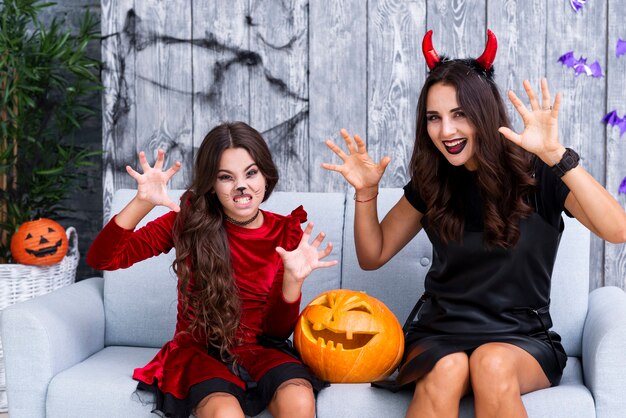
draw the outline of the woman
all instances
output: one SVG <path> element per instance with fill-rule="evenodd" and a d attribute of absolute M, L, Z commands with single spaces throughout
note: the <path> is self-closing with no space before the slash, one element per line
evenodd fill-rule
<path fill-rule="evenodd" d="M 395 389 L 415 383 L 414 395 L 406 417 L 458 417 L 460 398 L 473 391 L 476 417 L 526 417 L 521 394 L 558 384 L 567 358 L 558 334 L 549 330 L 552 324 L 549 312 L 550 278 L 563 226 L 561 215 L 563 209 L 600 237 L 611 242 L 626 242 L 626 212 L 578 163 L 578 156 L 559 142 L 557 121 L 561 96 L 557 95 L 552 104 L 546 80 L 541 80 L 542 106 L 527 80 L 523 83 L 531 105 L 530 111 L 512 91 L 508 96 L 525 123 L 521 135 L 512 131 L 492 73 L 497 41 L 490 31 L 487 47 L 479 59 L 441 59 L 432 46 L 430 31 L 424 38 L 423 49 L 430 71 L 420 94 L 417 112 L 416 139 L 410 165 L 411 180 L 403 196 L 379 224 L 376 201 L 380 179 L 391 159 L 385 156 L 378 164 L 369 158 L 362 138 L 340 131 L 349 151 L 348 155 L 329 139 L 327 146 L 344 161 L 342 165 L 322 164 L 325 169 L 340 172 L 355 189 L 355 236 L 357 256 L 363 269 L 376 269 L 385 264 L 423 228 L 433 244 L 433 264 L 425 279 L 425 292 L 414 311 L 419 310 L 418 320 L 408 324 L 405 352 L 396 381 L 379 383 Z"/>
<path fill-rule="evenodd" d="M 127 171 L 137 182 L 137 196 L 107 224 L 91 246 L 87 259 L 92 267 L 105 270 L 124 268 L 149 257 L 177 249 L 173 267 L 178 277 L 178 313 L 175 335 L 145 367 L 136 369 L 133 375 L 140 389 L 156 394 L 156 410 L 168 417 L 188 417 L 192 412 L 199 417 L 256 415 L 266 408 L 276 417 L 313 417 L 315 413 L 315 394 L 322 386 L 294 356 L 278 348 L 291 333 L 298 316 L 303 280 L 315 269 L 335 265 L 336 261 L 319 261 L 330 254 L 332 247 L 330 243 L 323 250 L 319 249 L 325 235 L 321 233 L 309 244 L 313 225 L 309 223 L 303 233 L 300 224 L 306 220 L 306 212 L 300 206 L 286 217 L 259 209 L 259 205 L 269 197 L 278 180 L 278 173 L 265 142 L 258 132 L 243 122 L 219 125 L 208 133 L 197 152 L 192 183 L 182 198 L 181 208 L 166 195 L 166 183 L 180 168 L 180 162 L 163 172 L 164 152 L 160 149 L 154 167 L 150 167 L 143 152 L 139 154 L 143 175 L 127 166 Z M 135 231 L 137 224 L 156 205 L 168 206 L 172 211 Z"/>

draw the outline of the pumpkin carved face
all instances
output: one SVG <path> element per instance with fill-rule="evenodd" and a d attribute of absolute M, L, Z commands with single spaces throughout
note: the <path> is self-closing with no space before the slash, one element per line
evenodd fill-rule
<path fill-rule="evenodd" d="M 294 343 L 302 358 L 303 362 L 309 366 L 318 377 L 332 383 L 361 383 L 384 379 L 393 371 L 401 359 L 404 348 L 404 338 L 402 328 L 389 308 L 380 301 L 362 292 L 342 289 L 325 292 L 312 301 L 303 311 L 296 326 L 294 334 Z"/>
<path fill-rule="evenodd" d="M 33 265 L 51 265 L 59 262 L 66 256 L 68 245 L 68 241 L 64 228 L 56 222 L 49 219 L 43 218 L 37 220 L 23 223 L 18 230 L 13 236 L 11 242 L 11 253 L 15 261 L 22 264 Z"/>

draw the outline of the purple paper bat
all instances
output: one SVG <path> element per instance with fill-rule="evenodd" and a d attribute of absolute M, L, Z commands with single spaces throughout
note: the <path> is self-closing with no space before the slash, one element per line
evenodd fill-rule
<path fill-rule="evenodd" d="M 616 125 L 622 119 L 617 115 L 617 111 L 613 110 L 605 115 L 602 120 L 603 123 L 611 125 Z"/>
<path fill-rule="evenodd" d="M 616 109 L 607 114 L 603 117 L 602 122 L 608 125 L 614 126 L 618 126 L 620 129 L 620 138 L 626 131 L 626 113 L 621 119 L 618 115 Z"/>
<path fill-rule="evenodd" d="M 620 38 L 619 37 L 617 42 L 616 49 L 616 57 L 618 57 L 626 53 L 626 41 L 625 41 Z"/>
<path fill-rule="evenodd" d="M 622 181 L 619 187 L 618 193 L 621 194 L 621 193 L 626 194 L 626 176 Z"/>
<path fill-rule="evenodd" d="M 586 0 L 570 0 L 570 4 L 574 10 L 576 12 L 577 12 L 583 7 L 586 2 Z"/>
<path fill-rule="evenodd" d="M 558 61 L 569 68 L 575 67 L 574 66 L 576 61 L 574 57 L 573 51 L 570 51 L 565 54 L 560 57 L 559 57 Z"/>
<path fill-rule="evenodd" d="M 576 76 L 582 73 L 595 78 L 598 78 L 603 76 L 602 70 L 598 61 L 596 61 L 590 65 L 587 64 L 587 59 L 581 56 L 579 59 L 575 59 L 573 51 L 570 51 L 559 57 L 558 61 L 564 65 L 569 68 L 574 68 Z"/>

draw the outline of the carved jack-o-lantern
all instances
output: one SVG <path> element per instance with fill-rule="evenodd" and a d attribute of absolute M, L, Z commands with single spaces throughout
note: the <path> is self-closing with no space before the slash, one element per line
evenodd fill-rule
<path fill-rule="evenodd" d="M 51 265 L 60 262 L 67 253 L 68 246 L 68 242 L 65 230 L 61 225 L 50 219 L 43 218 L 37 220 L 23 223 L 18 230 L 13 236 L 11 242 L 11 253 L 15 261 L 22 264 L 35 265 Z"/>
<path fill-rule="evenodd" d="M 380 301 L 362 292 L 342 289 L 325 292 L 312 301 L 303 311 L 295 328 L 294 343 L 303 360 L 320 378 L 333 383 L 348 382 L 352 383 L 369 382 L 384 379 L 393 371 L 401 359 L 404 348 L 404 338 L 402 329 L 396 318 L 389 308 Z"/>

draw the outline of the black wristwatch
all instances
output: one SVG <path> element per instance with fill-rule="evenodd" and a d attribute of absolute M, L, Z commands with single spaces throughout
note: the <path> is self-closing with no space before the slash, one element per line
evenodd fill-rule
<path fill-rule="evenodd" d="M 580 158 L 576 152 L 570 148 L 566 148 L 566 150 L 561 159 L 558 163 L 551 167 L 552 171 L 557 177 L 561 177 L 568 171 L 574 168 L 578 165 Z"/>

